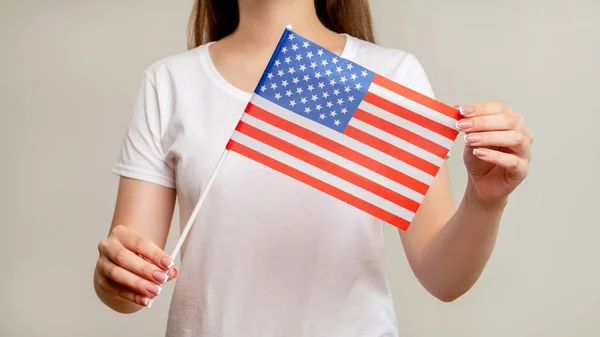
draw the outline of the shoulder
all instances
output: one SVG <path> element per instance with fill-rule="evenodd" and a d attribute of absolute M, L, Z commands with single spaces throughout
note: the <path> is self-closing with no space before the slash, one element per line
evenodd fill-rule
<path fill-rule="evenodd" d="M 427 76 L 421 64 L 415 55 L 410 52 L 404 50 L 386 47 L 362 40 L 349 36 L 349 40 L 352 44 L 352 59 L 357 63 L 385 77 L 389 78 L 410 88 L 414 88 L 420 85 L 422 81 L 427 81 Z"/>
<path fill-rule="evenodd" d="M 203 45 L 196 48 L 162 58 L 148 66 L 144 71 L 144 73 L 148 80 L 154 84 L 167 80 L 172 81 L 191 76 L 197 76 L 197 72 L 201 70 L 201 56 L 207 46 L 208 45 Z"/>

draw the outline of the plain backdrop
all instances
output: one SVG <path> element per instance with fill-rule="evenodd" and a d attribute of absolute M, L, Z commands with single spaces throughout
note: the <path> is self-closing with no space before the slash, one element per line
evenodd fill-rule
<path fill-rule="evenodd" d="M 527 0 L 477 1 L 371 0 L 378 43 L 414 52 L 424 65 L 439 99 L 450 104 L 501 99 L 523 113 L 536 136 L 530 176 L 513 196 L 504 216 L 496 249 L 482 277 L 472 290 L 454 303 L 440 303 L 424 291 L 410 272 L 395 229 L 386 227 L 386 265 L 395 298 L 400 336 L 413 337 L 510 337 L 600 336 L 600 222 L 598 218 L 600 183 L 598 165 L 600 161 L 600 64 L 600 3 L 596 0 Z M 122 140 L 142 71 L 160 58 L 186 50 L 185 30 L 192 1 L 0 0 L 0 140 L 2 145 L 0 172 L 0 336 L 163 336 L 173 284 L 168 285 L 152 308 L 130 316 L 113 313 L 97 300 L 92 287 L 92 274 L 97 256 L 97 242 L 106 236 L 112 214 L 118 179 L 110 173 Z M 461 156 L 462 142 L 459 138 L 449 162 L 454 194 L 458 203 L 466 182 Z M 171 251 L 179 229 L 176 217 L 166 250 Z"/>

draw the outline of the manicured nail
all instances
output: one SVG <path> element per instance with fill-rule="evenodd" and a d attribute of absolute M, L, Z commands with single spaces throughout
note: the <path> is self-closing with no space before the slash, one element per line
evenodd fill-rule
<path fill-rule="evenodd" d="M 149 293 L 157 295 L 161 293 L 162 288 L 154 284 L 148 284 L 146 287 L 146 289 Z"/>
<path fill-rule="evenodd" d="M 163 283 L 167 281 L 168 277 L 168 275 L 162 272 L 158 271 L 155 271 L 152 273 L 152 277 L 157 281 Z"/>
<path fill-rule="evenodd" d="M 461 130 L 465 130 L 473 126 L 473 121 L 469 119 L 463 119 L 456 122 L 456 127 Z"/>
<path fill-rule="evenodd" d="M 479 148 L 477 148 L 473 150 L 473 154 L 476 156 L 481 158 L 486 156 L 487 152 L 487 150 Z"/>
<path fill-rule="evenodd" d="M 163 257 L 162 257 L 160 261 L 163 267 L 167 269 L 170 269 L 174 264 L 174 263 L 170 257 L 165 257 L 167 256 Z"/>
<path fill-rule="evenodd" d="M 146 306 L 147 309 L 150 309 L 152 307 L 154 300 L 152 299 L 147 302 L 149 302 Z"/>
<path fill-rule="evenodd" d="M 144 296 L 141 300 L 142 304 L 147 307 L 149 303 L 149 298 L 145 297 Z"/>
<path fill-rule="evenodd" d="M 464 106 L 460 106 L 459 108 L 459 111 L 462 116 L 468 116 L 474 113 L 475 111 L 475 107 L 473 106 L 468 105 Z"/>
<path fill-rule="evenodd" d="M 467 134 L 469 135 L 465 135 L 464 139 L 466 143 L 473 144 L 480 142 L 482 139 L 482 137 L 480 135 L 476 134 Z"/>

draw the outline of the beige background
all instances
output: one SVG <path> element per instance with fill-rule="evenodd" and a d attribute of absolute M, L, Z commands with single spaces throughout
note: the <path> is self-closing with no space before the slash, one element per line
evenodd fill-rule
<path fill-rule="evenodd" d="M 424 65 L 439 98 L 450 103 L 496 99 L 506 101 L 524 113 L 537 136 L 531 176 L 513 198 L 506 212 L 496 250 L 480 282 L 466 295 L 452 304 L 440 303 L 425 293 L 410 272 L 394 229 L 387 228 L 386 264 L 394 291 L 401 337 L 600 336 L 600 260 L 598 207 L 600 150 L 598 95 L 600 91 L 600 1 L 577 1 L 523 0 L 475 1 L 376 0 L 372 2 L 379 43 L 415 52 Z M 118 179 L 110 174 L 125 128 L 142 70 L 157 59 L 185 50 L 185 31 L 191 1 L 0 0 L 0 139 L 3 148 L 0 169 L 0 253 L 3 271 L 0 278 L 0 336 L 163 336 L 172 286 L 168 286 L 152 310 L 125 317 L 107 310 L 94 296 L 91 276 L 97 254 L 96 243 L 107 234 Z M 454 194 L 458 199 L 466 182 L 458 143 L 450 160 Z M 169 251 L 177 236 L 170 235 Z"/>

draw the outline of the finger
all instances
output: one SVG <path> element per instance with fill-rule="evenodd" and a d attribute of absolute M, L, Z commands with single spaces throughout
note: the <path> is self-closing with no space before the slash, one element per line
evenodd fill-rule
<path fill-rule="evenodd" d="M 482 131 L 498 131 L 519 129 L 521 125 L 518 117 L 512 114 L 498 114 L 494 115 L 479 116 L 470 118 L 464 118 L 456 122 L 457 128 L 464 132 L 468 133 Z"/>
<path fill-rule="evenodd" d="M 117 265 L 105 256 L 101 256 L 98 261 L 98 269 L 102 275 L 118 284 L 126 287 L 133 291 L 148 297 L 153 297 L 161 293 L 162 288 L 154 283 L 147 280 L 135 274 L 128 270 Z"/>
<path fill-rule="evenodd" d="M 96 282 L 101 289 L 106 293 L 124 300 L 132 302 L 142 306 L 147 306 L 150 300 L 148 296 L 140 294 L 129 289 L 113 281 L 108 278 L 99 270 L 99 272 L 94 274 L 98 275 L 97 276 L 97 281 Z M 97 264 L 97 268 L 100 269 L 98 265 Z"/>
<path fill-rule="evenodd" d="M 508 131 L 494 131 L 484 132 L 468 133 L 464 138 L 465 142 L 471 147 L 505 147 L 510 149 L 521 158 L 525 158 L 529 156 L 530 148 L 529 142 L 525 135 L 520 130 L 512 130 Z"/>
<path fill-rule="evenodd" d="M 116 243 L 114 248 L 108 250 L 106 256 L 116 264 L 148 280 L 159 283 L 165 283 L 168 279 L 168 274 L 154 265 L 154 264 L 134 253 L 125 247 L 119 242 L 115 240 Z"/>
<path fill-rule="evenodd" d="M 527 161 L 513 154 L 506 153 L 499 151 L 486 148 L 475 148 L 472 153 L 478 158 L 489 163 L 496 165 L 505 169 L 509 171 L 516 177 L 523 179 L 527 175 L 528 169 L 528 165 Z"/>
<path fill-rule="evenodd" d="M 112 235 L 115 235 L 124 246 L 135 253 L 143 256 L 154 263 L 157 266 L 166 271 L 172 267 L 174 263 L 170 256 L 167 254 L 153 242 L 129 227 L 121 226 L 116 226 L 112 231 Z"/>
<path fill-rule="evenodd" d="M 169 279 L 166 281 L 169 281 L 175 279 L 179 274 L 179 270 L 177 268 L 173 268 L 168 271 Z"/>
<path fill-rule="evenodd" d="M 508 113 L 512 110 L 505 104 L 501 102 L 495 101 L 490 102 L 473 103 L 457 107 L 463 117 L 469 117 L 489 115 Z"/>

